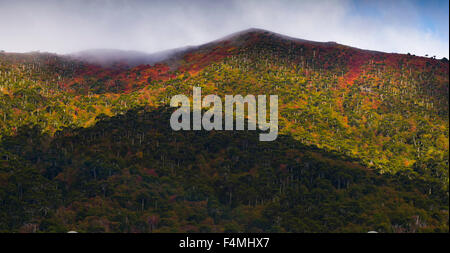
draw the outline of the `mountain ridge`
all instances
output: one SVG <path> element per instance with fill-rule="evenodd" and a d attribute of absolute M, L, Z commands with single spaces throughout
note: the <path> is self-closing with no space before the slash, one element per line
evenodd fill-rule
<path fill-rule="evenodd" d="M 225 43 L 242 43 L 254 35 L 268 38 L 273 37 L 277 39 L 299 43 L 321 46 L 336 47 L 344 47 L 366 53 L 379 54 L 389 54 L 405 56 L 410 55 L 401 53 L 377 51 L 369 49 L 365 49 L 338 43 L 333 41 L 323 42 L 303 39 L 289 36 L 263 29 L 257 28 L 251 28 L 236 32 L 200 45 L 193 45 L 153 52 L 149 52 L 130 50 L 111 49 L 106 48 L 88 49 L 72 53 L 61 54 L 53 53 L 47 53 L 65 57 L 69 57 L 89 63 L 94 64 L 98 64 L 104 67 L 110 67 L 115 64 L 124 64 L 130 67 L 135 67 L 139 65 L 152 65 L 158 63 L 163 63 L 173 57 L 179 57 L 193 51 L 216 46 Z M 12 53 L 6 52 L 2 53 L 15 54 L 46 54 L 46 52 Z M 432 59 L 431 57 L 419 56 L 413 56 L 428 59 Z M 446 59 L 444 56 L 442 59 Z"/>
<path fill-rule="evenodd" d="M 202 46 L 184 48 L 159 63 L 131 66 L 120 64 L 105 67 L 64 56 L 43 53 L 23 54 L 0 53 L 0 201 L 0 232 L 61 232 L 72 230 L 84 232 L 365 232 L 372 230 L 383 232 L 448 232 L 449 134 L 448 108 L 449 78 L 449 61 L 406 55 L 367 52 L 336 44 L 304 43 L 257 30 L 246 32 Z M 254 131 L 172 131 L 169 125 L 171 97 L 180 94 L 192 97 L 192 87 L 202 87 L 202 94 L 231 95 L 263 94 L 279 96 L 279 139 L 269 143 L 257 142 Z"/>

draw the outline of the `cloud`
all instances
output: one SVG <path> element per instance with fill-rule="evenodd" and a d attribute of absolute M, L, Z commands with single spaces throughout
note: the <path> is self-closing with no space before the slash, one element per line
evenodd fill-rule
<path fill-rule="evenodd" d="M 243 1 L 233 0 L 229 1 L 183 0 L 165 1 L 67 1 L 48 0 L 44 1 L 16 1 L 12 2 L 0 0 L 0 49 L 7 51 L 23 52 L 36 50 L 63 53 L 69 53 L 92 48 L 111 48 L 152 52 L 174 48 L 205 43 L 234 32 L 252 27 L 261 28 L 299 38 L 320 41 L 332 41 L 361 48 L 389 52 L 410 53 L 418 55 L 432 55 L 449 58 L 448 25 L 448 2 L 446 12 L 438 11 L 441 7 L 435 3 L 424 7 L 413 1 L 367 1 L 357 2 L 349 0 L 335 1 L 296 1 L 292 0 L 278 1 L 273 0 L 261 1 L 251 0 Z"/>

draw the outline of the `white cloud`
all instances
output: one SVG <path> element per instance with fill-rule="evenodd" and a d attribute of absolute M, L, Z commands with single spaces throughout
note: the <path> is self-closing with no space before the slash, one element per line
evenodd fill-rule
<path fill-rule="evenodd" d="M 155 1 L 151 2 L 137 1 L 48 1 L 4 2 L 0 1 L 0 49 L 7 51 L 24 52 L 37 50 L 61 53 L 66 53 L 93 48 L 112 48 L 153 52 L 172 48 L 205 43 L 234 32 L 252 27 L 261 28 L 303 39 L 322 41 L 332 41 L 361 48 L 389 52 L 410 53 L 418 55 L 433 55 L 449 58 L 448 30 L 446 38 L 437 32 L 425 29 L 420 22 L 420 13 L 415 6 L 403 1 L 393 4 L 388 2 L 368 3 L 380 13 L 361 13 L 356 10 L 354 4 L 350 0 L 338 1 L 228 1 L 224 2 L 202 0 L 198 1 Z"/>

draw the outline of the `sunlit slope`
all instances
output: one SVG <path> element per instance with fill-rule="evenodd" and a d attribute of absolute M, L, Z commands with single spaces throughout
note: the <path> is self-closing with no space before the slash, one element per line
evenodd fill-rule
<path fill-rule="evenodd" d="M 1 91 L 3 95 L 0 120 L 3 134 L 14 134 L 18 127 L 25 124 L 39 124 L 45 132 L 53 133 L 65 127 L 91 126 L 99 114 L 114 115 L 140 105 L 160 106 L 168 103 L 172 96 L 180 93 L 191 94 L 193 86 L 201 86 L 204 94 L 277 94 L 280 100 L 280 132 L 289 135 L 302 143 L 363 160 L 364 165 L 382 172 L 404 170 L 428 171 L 444 185 L 448 185 L 448 61 L 409 55 L 393 54 L 358 49 L 331 42 L 322 43 L 291 38 L 263 30 L 252 29 L 237 33 L 207 44 L 178 50 L 162 61 L 152 65 L 129 66 L 123 62 L 113 62 L 108 68 L 62 56 L 42 54 L 1 54 Z"/>

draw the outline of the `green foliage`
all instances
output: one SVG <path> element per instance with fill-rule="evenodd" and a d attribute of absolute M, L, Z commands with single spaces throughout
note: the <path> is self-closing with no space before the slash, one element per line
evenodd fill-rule
<path fill-rule="evenodd" d="M 205 232 L 235 231 L 258 232 L 364 232 L 370 230 L 389 232 L 415 232 L 448 231 L 449 162 L 448 80 L 449 62 L 413 56 L 364 51 L 331 43 L 300 42 L 261 33 L 249 33 L 228 41 L 209 44 L 183 54 L 165 64 L 127 68 L 103 68 L 52 54 L 22 54 L 0 53 L 0 231 L 41 232 L 61 232 L 72 230 L 91 232 L 177 232 L 182 231 Z M 201 86 L 204 94 L 226 95 L 231 94 L 277 94 L 280 100 L 280 135 L 278 141 L 266 144 L 257 142 L 256 133 L 192 132 L 173 132 L 168 125 L 167 106 L 173 94 L 191 94 L 193 86 Z"/>
<path fill-rule="evenodd" d="M 84 232 L 279 232 L 365 232 L 371 230 L 386 232 L 448 231 L 448 192 L 433 183 L 433 177 L 407 172 L 393 176 L 368 170 L 352 158 L 334 155 L 313 147 L 306 146 L 289 136 L 281 135 L 276 142 L 260 143 L 256 132 L 252 131 L 187 131 L 173 132 L 168 125 L 171 111 L 165 108 L 154 109 L 141 108 L 113 118 L 103 118 L 92 128 L 64 129 L 53 137 L 38 134 L 38 129 L 25 127 L 15 137 L 5 137 L 2 143 L 3 157 L 8 156 L 7 162 L 2 162 L 0 189 L 2 198 L 0 228 L 5 231 L 27 231 L 25 224 L 34 224 L 38 231 L 54 232 L 73 229 Z"/>

